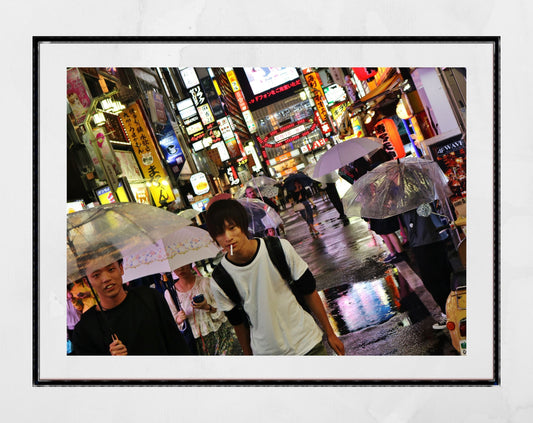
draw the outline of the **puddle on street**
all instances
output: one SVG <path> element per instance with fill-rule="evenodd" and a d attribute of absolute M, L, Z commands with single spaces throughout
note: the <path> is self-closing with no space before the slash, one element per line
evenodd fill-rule
<path fill-rule="evenodd" d="M 399 285 L 395 275 L 389 271 L 384 277 L 372 280 L 341 285 L 323 290 L 319 293 L 328 311 L 330 322 L 338 335 L 343 335 L 385 322 L 391 318 L 397 313 L 400 306 L 400 298 Z"/>

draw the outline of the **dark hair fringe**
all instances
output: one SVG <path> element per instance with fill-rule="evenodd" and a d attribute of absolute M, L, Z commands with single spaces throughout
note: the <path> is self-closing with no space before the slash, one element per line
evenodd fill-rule
<path fill-rule="evenodd" d="M 206 215 L 206 223 L 210 236 L 215 240 L 216 237 L 224 232 L 226 222 L 234 223 L 248 237 L 248 215 L 246 209 L 239 201 L 232 199 L 216 200 L 208 209 Z"/>

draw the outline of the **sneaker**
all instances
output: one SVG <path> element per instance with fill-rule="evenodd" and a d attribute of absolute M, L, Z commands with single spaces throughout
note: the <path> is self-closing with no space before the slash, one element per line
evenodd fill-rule
<path fill-rule="evenodd" d="M 437 322 L 432 325 L 432 328 L 435 330 L 441 330 L 446 328 L 447 318 L 445 317 L 447 316 L 442 313 L 441 312 L 441 316 Z"/>
<path fill-rule="evenodd" d="M 396 257 L 395 255 L 391 254 L 390 254 L 385 258 L 383 260 L 384 263 L 389 263 L 393 261 Z"/>
<path fill-rule="evenodd" d="M 401 261 L 406 261 L 406 257 L 405 253 L 402 252 L 395 255 L 390 262 L 391 263 L 397 263 Z"/>

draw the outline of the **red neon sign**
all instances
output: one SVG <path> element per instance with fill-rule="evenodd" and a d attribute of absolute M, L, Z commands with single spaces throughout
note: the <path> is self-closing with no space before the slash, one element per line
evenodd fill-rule
<path fill-rule="evenodd" d="M 255 97 L 248 101 L 249 104 L 253 104 L 257 102 L 265 100 L 269 98 L 292 88 L 296 87 L 301 86 L 301 79 L 297 79 L 292 81 L 272 89 L 257 95 Z"/>
<path fill-rule="evenodd" d="M 263 139 L 257 136 L 257 140 L 263 148 L 276 148 L 296 140 L 302 137 L 309 135 L 313 131 L 319 126 L 319 122 L 317 122 L 315 116 L 315 119 L 311 118 L 304 118 L 286 125 L 285 126 L 272 131 L 267 135 Z M 267 143 L 268 139 L 272 137 L 304 123 L 309 123 L 312 122 L 314 123 L 306 130 L 300 133 L 288 138 L 273 144 L 271 143 Z"/>

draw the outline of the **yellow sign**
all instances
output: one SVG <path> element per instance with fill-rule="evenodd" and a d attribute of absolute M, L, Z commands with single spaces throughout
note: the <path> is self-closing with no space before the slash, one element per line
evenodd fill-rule
<path fill-rule="evenodd" d="M 233 69 L 228 71 L 227 70 L 226 74 L 231 85 L 233 92 L 236 92 L 241 90 L 240 86 L 237 79 L 235 72 L 234 73 Z"/>
<path fill-rule="evenodd" d="M 134 103 L 123 112 L 120 116 L 122 126 L 133 147 L 134 153 L 140 165 L 141 171 L 145 179 L 150 180 L 150 192 L 156 206 L 172 202 L 176 199 L 168 182 L 168 176 L 162 164 L 157 152 L 151 132 L 148 128 L 138 103 Z"/>
<path fill-rule="evenodd" d="M 323 90 L 322 90 L 320 77 L 317 72 L 312 72 L 304 75 L 308 86 L 310 88 L 315 105 L 323 122 L 329 122 L 327 109 L 324 103 L 325 97 Z"/>

